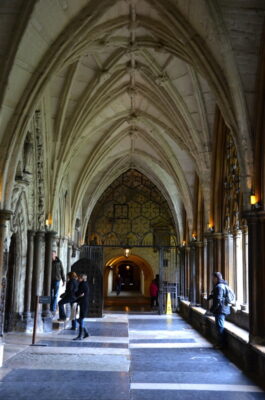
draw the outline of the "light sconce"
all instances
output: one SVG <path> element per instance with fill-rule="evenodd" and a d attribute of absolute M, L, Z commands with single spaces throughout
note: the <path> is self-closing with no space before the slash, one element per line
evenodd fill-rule
<path fill-rule="evenodd" d="M 197 239 L 196 235 L 194 232 L 192 235 L 192 241 L 196 241 Z"/>
<path fill-rule="evenodd" d="M 126 247 L 128 248 L 125 248 L 124 253 L 125 257 L 127 257 L 128 258 L 130 254 L 131 251 L 130 248 Z"/>
<path fill-rule="evenodd" d="M 45 220 L 45 225 L 46 229 L 49 229 L 52 225 L 53 220 L 52 219 L 50 216 L 47 216 Z"/>
<path fill-rule="evenodd" d="M 255 207 L 257 203 L 257 198 L 253 190 L 251 190 L 250 197 L 250 203 L 253 209 L 254 207 L 255 209 Z"/>
<path fill-rule="evenodd" d="M 180 246 L 185 247 L 186 243 L 185 239 L 184 241 L 183 239 L 182 244 L 182 245 Z"/>
<path fill-rule="evenodd" d="M 215 229 L 213 225 L 212 224 L 208 224 L 208 232 L 209 232 L 213 233 Z"/>
<path fill-rule="evenodd" d="M 126 270 L 129 270 L 130 268 L 130 266 L 128 264 L 126 267 Z"/>

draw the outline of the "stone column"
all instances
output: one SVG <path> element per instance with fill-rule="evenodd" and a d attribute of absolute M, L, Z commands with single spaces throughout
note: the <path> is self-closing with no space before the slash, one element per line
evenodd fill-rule
<path fill-rule="evenodd" d="M 248 268 L 248 230 L 247 226 L 243 226 L 242 229 L 242 241 L 243 261 L 243 305 L 241 306 L 242 310 L 246 310 L 248 306 L 249 300 L 249 286 L 248 277 L 249 273 Z"/>
<path fill-rule="evenodd" d="M 179 247 L 179 295 L 181 299 L 183 299 L 185 294 L 185 252 L 184 247 Z"/>
<path fill-rule="evenodd" d="M 233 232 L 234 246 L 234 277 L 235 277 L 234 281 L 235 285 L 234 290 L 235 288 L 237 306 L 241 306 L 244 302 L 243 297 L 243 257 L 242 238 L 242 234 L 241 230 L 236 230 Z"/>
<path fill-rule="evenodd" d="M 31 314 L 31 299 L 32 281 L 33 265 L 34 245 L 34 241 L 35 231 L 31 230 L 28 231 L 27 250 L 27 258 L 26 271 L 25 286 L 24 307 L 24 317 L 26 321 L 32 321 Z"/>
<path fill-rule="evenodd" d="M 195 255 L 196 275 L 196 304 L 199 305 L 201 304 L 202 295 L 203 295 L 205 289 L 203 283 L 203 257 L 204 243 L 199 241 L 194 243 L 195 249 Z"/>
<path fill-rule="evenodd" d="M 45 260 L 44 271 L 43 292 L 44 296 L 50 296 L 51 292 L 51 285 L 52 263 L 52 256 L 53 244 L 56 239 L 56 235 L 57 233 L 53 231 L 49 231 L 45 233 Z M 43 317 L 48 318 L 46 317 L 51 318 L 52 316 L 50 310 L 50 304 L 43 304 L 43 314 L 42 312 Z"/>
<path fill-rule="evenodd" d="M 3 275 L 6 265 L 5 265 L 7 261 L 6 257 L 4 257 L 4 244 L 6 233 L 6 222 L 10 220 L 12 213 L 11 211 L 7 210 L 0 210 L 0 367 L 2 366 L 3 362 L 3 358 L 4 346 L 2 336 L 3 338 L 4 315 L 5 293 L 5 280 Z"/>
<path fill-rule="evenodd" d="M 203 244 L 202 255 L 203 262 L 202 271 L 202 286 L 201 303 L 204 308 L 208 308 L 207 295 L 208 297 L 207 289 L 208 291 L 208 267 L 207 260 L 208 248 L 207 250 L 208 243 L 207 239 L 204 234 Z"/>
<path fill-rule="evenodd" d="M 223 237 L 224 245 L 224 260 L 223 265 L 224 263 L 223 272 L 223 276 L 225 280 L 227 280 L 230 285 L 233 286 L 232 284 L 234 280 L 233 265 L 233 237 L 230 233 L 226 232 L 228 233 L 224 233 Z"/>
<path fill-rule="evenodd" d="M 44 243 L 44 238 L 45 232 L 41 231 L 37 231 L 34 238 L 34 258 L 33 256 L 34 262 L 33 266 L 32 287 L 31 309 L 33 312 L 35 308 L 35 303 L 36 295 L 41 295 L 40 280 L 41 269 L 42 261 L 41 259 L 42 255 L 42 247 Z"/>
<path fill-rule="evenodd" d="M 164 247 L 160 247 L 159 250 L 159 295 L 158 299 L 159 303 L 159 314 L 162 315 L 164 311 L 164 301 L 163 294 L 164 276 Z"/>
<path fill-rule="evenodd" d="M 250 342 L 258 344 L 265 344 L 265 288 L 265 249 L 264 245 L 265 241 L 265 211 L 258 211 L 253 210 L 245 213 L 244 218 L 247 218 L 249 236 L 248 234 L 249 242 L 248 248 L 249 250 L 249 302 Z"/>
<path fill-rule="evenodd" d="M 67 273 L 71 271 L 71 261 L 72 249 L 72 245 L 70 241 L 68 241 L 67 254 Z"/>
<path fill-rule="evenodd" d="M 196 251 L 195 244 L 196 243 L 192 242 L 190 244 L 190 263 L 189 267 L 190 271 L 189 272 L 190 282 L 189 299 L 192 305 L 195 305 L 196 303 Z"/>
<path fill-rule="evenodd" d="M 224 234 L 217 232 L 219 233 L 214 233 L 212 234 L 213 238 L 213 251 L 214 255 L 213 266 L 214 272 L 218 271 L 222 273 L 223 274 L 224 273 L 223 269 L 224 270 L 222 253 L 223 253 L 222 249 L 223 241 L 222 243 L 223 235 Z"/>
<path fill-rule="evenodd" d="M 185 246 L 185 290 L 184 297 L 187 301 L 189 299 L 190 289 L 190 248 L 189 246 Z"/>
<path fill-rule="evenodd" d="M 212 280 L 212 275 L 214 271 L 214 260 L 213 241 L 213 233 L 209 232 L 208 231 L 205 235 L 207 243 L 206 252 L 206 256 L 207 276 L 207 288 L 206 292 L 207 296 L 211 293 L 213 287 Z"/>

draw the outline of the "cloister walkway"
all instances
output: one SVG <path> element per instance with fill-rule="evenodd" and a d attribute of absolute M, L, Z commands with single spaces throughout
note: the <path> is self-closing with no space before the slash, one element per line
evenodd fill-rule
<path fill-rule="evenodd" d="M 179 316 L 159 316 L 145 313 L 139 314 L 111 313 L 105 315 L 103 319 L 89 319 L 88 323 L 90 335 L 88 339 L 79 342 L 72 340 L 76 333 L 68 329 L 55 333 L 39 336 L 38 343 L 46 346 L 29 346 L 30 337 L 23 336 L 24 344 L 20 340 L 20 335 L 7 335 L 6 360 L 0 372 L 0 398 L 7 400 L 67 400 L 158 400 L 217 399 L 236 400 L 265 399 L 265 393 L 249 379 L 219 351 L 214 349 L 211 343 L 201 336 Z"/>

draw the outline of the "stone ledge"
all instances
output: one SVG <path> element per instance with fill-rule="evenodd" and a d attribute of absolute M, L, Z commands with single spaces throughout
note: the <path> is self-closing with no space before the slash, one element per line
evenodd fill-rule
<path fill-rule="evenodd" d="M 260 385 L 265 388 L 264 375 L 265 377 L 265 346 L 257 345 L 249 343 L 249 332 L 241 328 L 230 322 L 226 321 L 225 323 L 225 327 L 227 342 L 227 348 L 225 351 L 226 355 L 236 364 L 254 379 Z M 205 308 L 193 306 L 187 301 L 180 301 L 180 313 L 184 319 L 188 322 L 203 335 L 212 341 L 216 341 L 216 333 L 214 321 L 214 316 L 205 315 L 206 311 Z"/>
<path fill-rule="evenodd" d="M 250 342 L 249 341 L 249 335 L 248 331 L 245 330 L 228 321 L 225 321 L 225 330 L 239 339 L 246 343 Z M 195 312 L 199 312 L 201 314 L 206 318 L 214 323 L 215 319 L 214 316 L 206 315 L 205 316 L 206 310 L 200 307 L 195 307 L 191 306 L 191 307 Z"/>
<path fill-rule="evenodd" d="M 52 330 L 58 330 L 65 329 L 69 320 L 64 321 L 66 322 L 54 320 L 52 322 Z"/>

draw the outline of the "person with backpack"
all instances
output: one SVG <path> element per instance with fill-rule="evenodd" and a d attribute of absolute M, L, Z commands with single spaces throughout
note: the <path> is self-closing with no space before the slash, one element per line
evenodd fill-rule
<path fill-rule="evenodd" d="M 221 349 L 225 347 L 225 334 L 224 329 L 225 317 L 230 314 L 230 306 L 231 306 L 228 294 L 230 292 L 230 288 L 228 286 L 227 281 L 224 280 L 220 272 L 214 272 L 212 276 L 214 287 L 211 294 L 207 300 L 213 300 L 212 306 L 209 310 L 215 315 L 215 324 L 217 332 L 217 343 L 214 348 Z"/>

